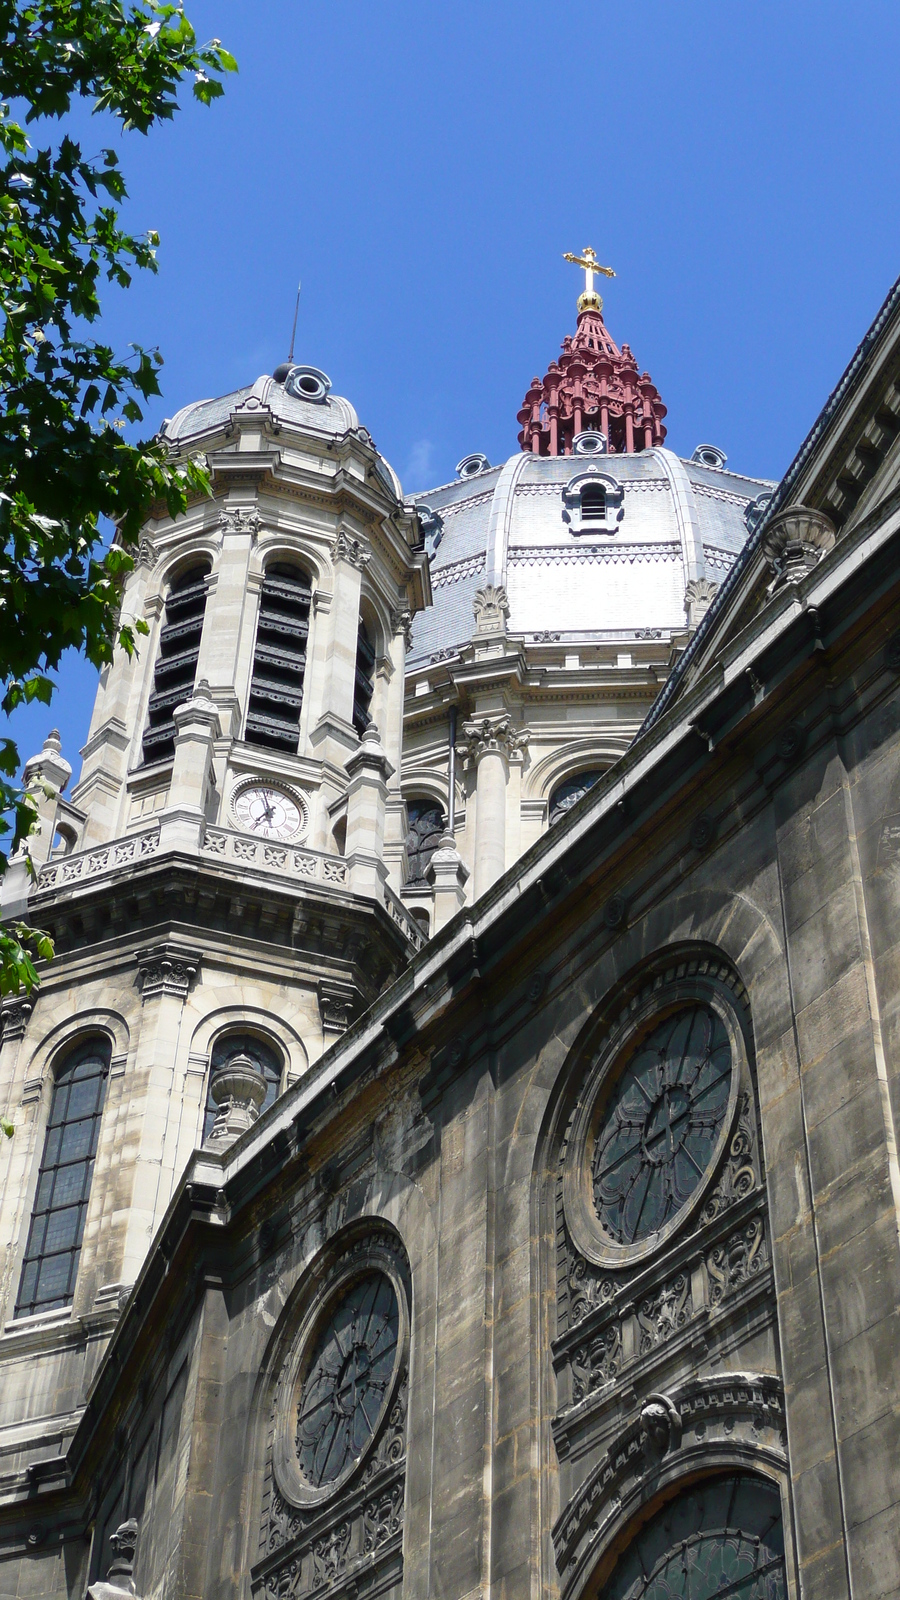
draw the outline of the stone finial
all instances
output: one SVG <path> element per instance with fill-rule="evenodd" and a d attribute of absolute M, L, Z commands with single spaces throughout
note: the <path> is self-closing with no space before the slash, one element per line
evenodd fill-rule
<path fill-rule="evenodd" d="M 719 584 L 704 577 L 689 580 L 685 588 L 684 603 L 688 627 L 692 629 L 696 628 L 708 610 L 719 588 Z"/>
<path fill-rule="evenodd" d="M 473 603 L 477 635 L 505 634 L 510 612 L 507 593 L 504 587 L 489 585 L 476 591 Z"/>
<path fill-rule="evenodd" d="M 44 741 L 41 752 L 31 757 L 25 764 L 23 771 L 23 784 L 25 788 L 40 782 L 51 787 L 57 793 L 63 792 L 71 776 L 72 768 L 61 754 L 61 741 L 59 730 L 53 728 Z"/>
<path fill-rule="evenodd" d="M 229 1145 L 258 1120 L 267 1089 L 266 1077 L 258 1064 L 249 1054 L 240 1051 L 214 1072 L 210 1084 L 210 1095 L 217 1107 L 215 1120 L 211 1131 L 205 1142 L 206 1147 L 221 1149 Z"/>
<path fill-rule="evenodd" d="M 135 1596 L 133 1570 L 139 1525 L 136 1519 L 130 1518 L 119 1526 L 111 1536 L 109 1541 L 114 1551 L 114 1556 L 108 1567 L 106 1580 L 90 1586 L 87 1592 L 89 1600 L 122 1600 L 122 1596 Z"/>
<path fill-rule="evenodd" d="M 834 545 L 836 540 L 836 530 L 830 518 L 821 511 L 798 504 L 786 508 L 775 515 L 762 536 L 762 552 L 774 574 L 769 592 L 773 593 L 785 585 L 799 583 Z"/>

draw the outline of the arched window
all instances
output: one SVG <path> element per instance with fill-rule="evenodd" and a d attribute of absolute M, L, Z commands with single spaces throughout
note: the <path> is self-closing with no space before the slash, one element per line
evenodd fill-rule
<path fill-rule="evenodd" d="M 311 582 L 300 569 L 288 564 L 273 564 L 268 567 L 262 584 L 245 734 L 248 743 L 296 754 L 306 661 L 311 597 Z"/>
<path fill-rule="evenodd" d="M 165 618 L 160 634 L 159 653 L 155 667 L 154 686 L 150 699 L 147 725 L 143 738 L 143 759 L 145 763 L 171 758 L 174 752 L 175 729 L 174 712 L 176 706 L 189 699 L 194 685 L 207 595 L 208 563 L 193 565 L 172 583 L 165 605 Z"/>
<path fill-rule="evenodd" d="M 73 1297 L 112 1049 L 107 1038 L 95 1037 L 72 1050 L 56 1073 L 45 1140 L 15 1313 L 22 1316 L 67 1306 Z"/>
<path fill-rule="evenodd" d="M 369 722 L 369 713 L 374 689 L 375 647 L 364 620 L 361 616 L 359 624 L 354 689 L 353 724 L 360 738 Z"/>
<path fill-rule="evenodd" d="M 249 1055 L 257 1064 L 265 1076 L 267 1083 L 267 1092 L 260 1112 L 266 1110 L 275 1100 L 280 1090 L 283 1066 L 281 1056 L 274 1046 L 251 1034 L 228 1032 L 216 1041 L 212 1051 L 209 1076 L 210 1084 L 215 1071 L 239 1054 Z M 208 1087 L 203 1133 L 204 1141 L 208 1136 L 215 1120 L 217 1108 Z"/>
<path fill-rule="evenodd" d="M 590 790 L 603 774 L 603 769 L 588 769 L 564 781 L 551 793 L 549 805 L 549 825 L 553 826 L 563 816 Z"/>
<path fill-rule="evenodd" d="M 597 1600 L 668 1600 L 677 1595 L 682 1600 L 783 1600 L 787 1593 L 783 1529 L 778 1488 L 767 1480 L 746 1474 L 708 1479 L 690 1487 L 668 1503 L 641 1528 L 598 1593 Z"/>
<path fill-rule="evenodd" d="M 407 884 L 427 884 L 426 869 L 440 842 L 443 831 L 443 810 L 433 800 L 421 797 L 407 800 L 408 829 L 406 842 L 408 866 Z"/>
<path fill-rule="evenodd" d="M 606 518 L 606 490 L 602 483 L 589 482 L 585 484 L 581 492 L 581 516 L 582 524 L 604 522 Z"/>

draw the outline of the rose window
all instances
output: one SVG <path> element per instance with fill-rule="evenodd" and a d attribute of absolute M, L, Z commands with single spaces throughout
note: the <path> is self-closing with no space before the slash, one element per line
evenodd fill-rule
<path fill-rule="evenodd" d="M 301 1389 L 297 1413 L 296 1448 L 301 1471 L 308 1484 L 317 1489 L 337 1481 L 360 1456 L 374 1434 L 392 1382 L 400 1330 L 400 1313 L 396 1291 L 384 1272 L 372 1272 L 356 1280 L 339 1301 L 316 1342 Z"/>
<path fill-rule="evenodd" d="M 724 1022 L 708 1007 L 699 1004 L 673 1012 L 643 1039 L 618 1081 L 606 1105 L 595 1138 L 592 1165 L 593 1200 L 596 1213 L 607 1235 L 619 1244 L 630 1245 L 656 1234 L 682 1209 L 706 1173 L 726 1118 L 732 1081 L 732 1052 Z"/>

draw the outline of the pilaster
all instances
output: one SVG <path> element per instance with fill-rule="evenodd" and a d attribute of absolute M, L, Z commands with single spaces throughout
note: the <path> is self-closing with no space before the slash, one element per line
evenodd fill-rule
<path fill-rule="evenodd" d="M 357 738 L 352 722 L 362 573 L 370 558 L 370 553 L 363 541 L 340 528 L 331 549 L 334 577 L 333 595 L 328 612 L 319 620 L 325 623 L 325 637 L 322 651 L 317 662 L 321 686 L 321 698 L 318 718 L 310 737 L 311 746 L 320 758 L 343 765 L 348 753 L 356 748 Z"/>

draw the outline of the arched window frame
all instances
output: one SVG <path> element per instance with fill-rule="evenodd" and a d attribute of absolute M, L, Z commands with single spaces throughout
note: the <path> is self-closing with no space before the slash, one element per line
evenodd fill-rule
<path fill-rule="evenodd" d="M 174 711 L 176 705 L 189 699 L 196 683 L 207 606 L 212 583 L 212 559 L 206 551 L 198 550 L 185 557 L 165 575 L 159 599 L 163 620 L 157 638 L 153 678 L 145 715 L 141 743 L 141 764 L 149 766 L 173 759 L 175 734 Z M 192 609 L 189 597 L 195 588 L 202 591 L 202 601 Z M 183 640 L 184 648 L 179 648 L 179 629 L 188 629 Z M 180 603 L 188 609 L 185 618 L 179 615 Z"/>
<path fill-rule="evenodd" d="M 92 1029 L 71 1040 L 57 1054 L 50 1073 L 49 1102 L 16 1295 L 15 1319 L 66 1308 L 73 1303 L 113 1054 L 113 1041 L 106 1030 Z M 52 1280 L 59 1292 L 53 1293 L 43 1264 L 60 1261 L 67 1257 L 66 1277 Z M 78 1075 L 79 1067 L 97 1061 L 100 1071 Z M 92 1098 L 77 1089 L 87 1083 L 98 1085 Z M 70 1115 L 73 1107 L 85 1112 L 79 1116 Z M 67 1138 L 66 1129 L 78 1130 Z"/>
<path fill-rule="evenodd" d="M 562 490 L 563 508 L 563 521 L 567 523 L 573 536 L 600 535 L 615 535 L 624 517 L 624 494 L 622 486 L 611 475 L 602 472 L 598 466 L 592 465 L 573 476 Z M 602 488 L 604 496 L 604 509 L 602 518 L 591 514 L 585 504 L 585 493 L 595 493 Z"/>
<path fill-rule="evenodd" d="M 210 1042 L 209 1058 L 200 1141 L 208 1137 L 215 1119 L 216 1107 L 211 1096 L 211 1083 L 216 1070 L 235 1055 L 245 1052 L 257 1059 L 264 1072 L 269 1086 L 261 1111 L 268 1109 L 284 1091 L 287 1062 L 284 1046 L 275 1036 L 250 1023 L 235 1022 L 217 1030 Z"/>
<path fill-rule="evenodd" d="M 283 754 L 298 754 L 313 622 L 316 575 L 311 564 L 300 551 L 274 549 L 267 552 L 261 576 L 257 577 L 258 601 L 244 724 L 244 741 L 257 748 L 274 749 Z M 296 588 L 295 597 L 287 592 L 288 586 Z M 284 630 L 293 620 L 296 629 Z M 292 569 L 290 576 L 280 569 Z"/>

